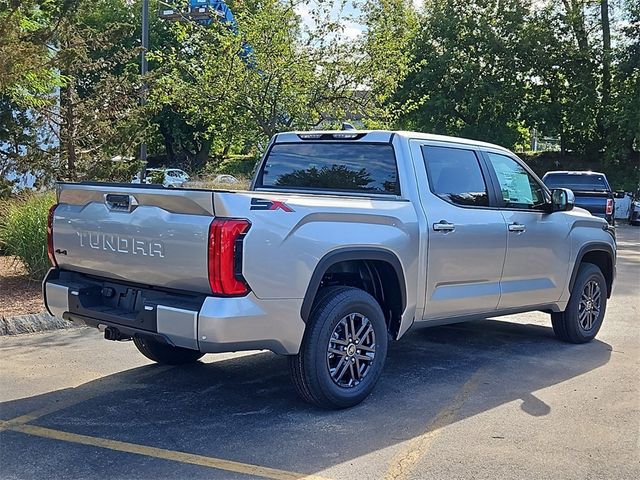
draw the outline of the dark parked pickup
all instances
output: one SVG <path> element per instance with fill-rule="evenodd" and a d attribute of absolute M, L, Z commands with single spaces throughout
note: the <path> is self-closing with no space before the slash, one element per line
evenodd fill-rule
<path fill-rule="evenodd" d="M 551 189 L 558 188 L 569 188 L 575 193 L 575 206 L 583 208 L 587 210 L 593 215 L 605 219 L 609 224 L 614 225 L 614 195 L 608 182 L 606 176 L 602 173 L 587 171 L 552 171 L 546 173 L 541 180 Z"/>

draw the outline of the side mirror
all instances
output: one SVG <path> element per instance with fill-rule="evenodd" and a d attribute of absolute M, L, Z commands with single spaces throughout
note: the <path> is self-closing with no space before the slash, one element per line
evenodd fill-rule
<path fill-rule="evenodd" d="M 625 198 L 626 194 L 624 191 L 617 191 L 614 193 L 614 197 L 618 199 L 622 199 Z"/>
<path fill-rule="evenodd" d="M 568 211 L 573 209 L 575 204 L 575 195 L 571 189 L 563 188 L 559 188 L 557 189 L 553 189 L 551 193 L 552 200 L 551 203 L 551 212 L 562 211 Z"/>

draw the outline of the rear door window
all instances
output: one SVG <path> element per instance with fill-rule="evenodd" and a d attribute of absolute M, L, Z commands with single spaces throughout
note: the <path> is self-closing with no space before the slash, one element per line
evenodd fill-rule
<path fill-rule="evenodd" d="M 432 192 L 448 202 L 463 206 L 489 206 L 489 201 L 486 183 L 476 153 L 472 150 L 435 146 L 423 146 L 422 149 L 429 180 Z"/>
<path fill-rule="evenodd" d="M 320 190 L 354 192 L 365 192 L 379 194 L 400 194 L 396 164 L 393 147 L 388 144 L 369 144 L 349 142 L 303 142 L 287 144 L 275 144 L 269 152 L 258 180 L 257 185 L 261 187 L 277 188 Z"/>

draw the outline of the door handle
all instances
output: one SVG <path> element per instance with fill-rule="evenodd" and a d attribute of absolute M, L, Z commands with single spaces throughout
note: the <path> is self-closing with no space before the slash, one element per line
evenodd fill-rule
<path fill-rule="evenodd" d="M 508 230 L 512 232 L 517 232 L 521 233 L 525 231 L 526 230 L 526 226 L 522 224 L 520 224 L 516 222 L 508 225 Z"/>
<path fill-rule="evenodd" d="M 444 220 L 439 221 L 441 222 L 435 223 L 433 225 L 433 230 L 435 231 L 450 232 L 455 230 L 455 225 Z"/>
<path fill-rule="evenodd" d="M 133 195 L 125 194 L 105 194 L 104 197 L 106 206 L 110 210 L 129 212 L 135 209 L 139 205 L 136 199 Z"/>

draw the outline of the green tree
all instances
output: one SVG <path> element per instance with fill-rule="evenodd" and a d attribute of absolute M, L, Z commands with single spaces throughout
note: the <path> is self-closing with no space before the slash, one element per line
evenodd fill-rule
<path fill-rule="evenodd" d="M 113 155 L 132 155 L 139 140 L 140 129 L 130 125 L 138 118 L 134 111 L 138 108 L 139 78 L 134 59 L 138 51 L 129 44 L 135 30 L 131 6 L 123 0 L 102 0 L 94 1 L 82 0 L 62 20 L 55 38 L 57 45 L 56 64 L 66 79 L 60 90 L 59 108 L 51 108 L 44 113 L 59 134 L 60 151 L 67 164 L 65 175 L 74 180 L 95 163 L 108 161 Z"/>
<path fill-rule="evenodd" d="M 262 137 L 263 141 L 279 131 L 295 129 L 307 129 L 338 122 L 355 114 L 366 115 L 369 98 L 357 89 L 362 86 L 362 74 L 366 67 L 366 60 L 362 54 L 361 42 L 345 36 L 345 21 L 353 22 L 344 12 L 344 2 L 319 1 L 312 4 L 309 12 L 312 23 L 304 26 L 290 3 L 276 0 L 247 2 L 246 8 L 239 10 L 240 28 L 254 52 L 255 68 L 246 69 L 242 89 L 240 109 L 247 112 L 250 121 L 255 124 Z"/>
<path fill-rule="evenodd" d="M 626 0 L 624 12 L 625 26 L 622 30 L 623 38 L 616 50 L 612 51 L 612 97 L 608 120 L 608 130 L 606 150 L 606 163 L 613 173 L 612 179 L 618 187 L 630 191 L 635 191 L 640 183 L 640 3 L 635 0 Z"/>
<path fill-rule="evenodd" d="M 511 146 L 524 142 L 519 125 L 522 112 L 522 99 L 525 94 L 525 80 L 522 75 L 524 55 L 520 33 L 524 29 L 529 12 L 524 2 L 519 0 L 505 0 L 498 3 L 490 0 L 435 0 L 425 2 L 424 12 L 414 48 L 415 66 L 403 82 L 394 99 L 403 108 L 398 123 L 402 127 L 437 133 L 457 135 L 487 140 L 504 145 Z"/>
<path fill-rule="evenodd" d="M 171 30 L 178 43 L 177 47 L 161 50 L 154 50 L 151 57 L 157 66 L 150 76 L 149 108 L 156 118 L 161 117 L 160 131 L 165 140 L 165 148 L 170 152 L 177 144 L 186 154 L 193 169 L 200 169 L 205 165 L 213 145 L 222 142 L 237 120 L 236 115 L 242 113 L 237 110 L 240 85 L 245 75 L 246 66 L 238 54 L 242 47 L 240 39 L 218 21 L 207 27 L 191 22 L 171 24 Z M 174 125 L 179 125 L 179 133 L 172 134 L 169 129 Z"/>
<path fill-rule="evenodd" d="M 366 107 L 371 111 L 370 115 L 377 118 L 383 126 L 391 126 L 402 107 L 391 99 L 408 74 L 413 61 L 412 47 L 417 32 L 418 17 L 411 0 L 366 0 L 361 6 L 363 13 L 362 24 L 367 28 L 364 37 L 363 51 L 366 61 L 360 70 L 362 78 L 361 82 L 371 100 Z"/>
<path fill-rule="evenodd" d="M 55 51 L 53 40 L 60 22 L 71 8 L 72 0 L 0 0 L 0 73 L 0 94 L 13 102 L 19 107 L 28 107 L 49 102 L 52 88 L 61 85 L 62 79 L 55 65 Z"/>
<path fill-rule="evenodd" d="M 255 145 L 264 145 L 269 137 L 280 131 L 333 125 L 347 118 L 385 119 L 380 107 L 406 69 L 408 55 L 402 52 L 408 43 L 411 18 L 403 18 L 403 12 L 414 12 L 408 2 L 389 1 L 379 8 L 379 12 L 393 13 L 397 23 L 391 18 L 376 23 L 374 10 L 364 17 L 371 34 L 355 38 L 346 35 L 346 29 L 357 21 L 345 14 L 344 5 L 326 1 L 313 2 L 308 12 L 310 20 L 304 24 L 294 8 L 296 3 L 277 0 L 253 1 L 233 4 L 238 26 L 237 35 L 218 22 L 206 27 L 192 23 L 180 23 L 171 27 L 177 46 L 153 51 L 157 68 L 153 74 L 150 101 L 156 114 L 166 120 L 167 115 L 182 126 L 172 142 L 164 142 L 167 153 L 178 139 L 185 146 L 193 167 L 202 168 L 207 156 L 220 159 L 231 150 L 245 152 Z M 171 132 L 159 123 L 161 133 L 166 140 Z M 401 5 L 402 9 L 394 12 L 392 6 Z"/>

